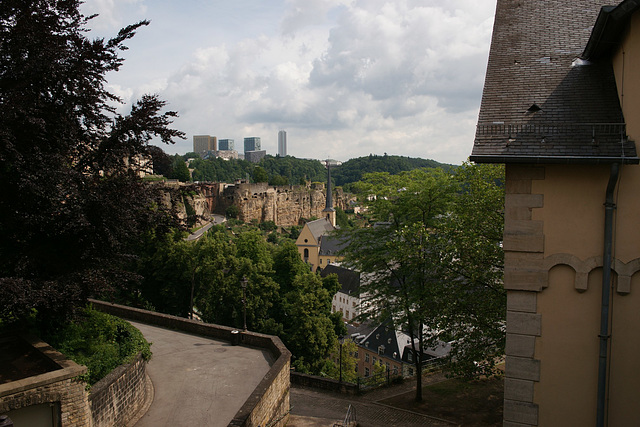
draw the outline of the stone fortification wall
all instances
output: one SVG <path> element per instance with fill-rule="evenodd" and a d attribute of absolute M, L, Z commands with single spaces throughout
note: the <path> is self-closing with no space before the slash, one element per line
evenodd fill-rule
<path fill-rule="evenodd" d="M 93 427 L 104 427 L 128 425 L 147 400 L 146 373 L 146 362 L 139 353 L 132 363 L 118 367 L 92 387 L 89 401 L 93 422 Z"/>
<path fill-rule="evenodd" d="M 301 219 L 320 218 L 324 216 L 322 212 L 325 208 L 326 202 L 326 191 L 324 183 L 290 186 L 271 186 L 266 183 L 252 183 L 240 182 L 235 184 L 211 183 L 182 184 L 175 182 L 168 182 L 164 184 L 167 188 L 165 203 L 169 206 L 173 206 L 177 211 L 180 218 L 186 221 L 188 205 L 193 209 L 198 217 L 207 220 L 212 213 L 224 215 L 229 207 L 233 205 L 237 206 L 239 210 L 239 219 L 248 222 L 255 220 L 259 222 L 272 221 L 280 226 L 289 226 L 301 224 Z M 354 197 L 343 192 L 341 188 L 333 189 L 333 206 L 346 210 Z"/>
<path fill-rule="evenodd" d="M 240 212 L 239 219 L 248 222 L 255 220 L 259 222 L 271 221 L 281 226 L 290 226 L 300 224 L 302 218 L 308 219 L 313 217 L 320 218 L 324 216 L 322 212 L 326 204 L 326 194 L 325 185 L 320 183 L 310 184 L 303 186 L 270 186 L 265 183 L 250 184 L 246 183 L 227 186 L 219 196 L 215 212 L 223 214 L 229 206 L 234 205 L 238 206 Z M 333 205 L 344 210 L 348 208 L 349 203 L 353 198 L 348 196 L 340 189 L 333 189 Z"/>

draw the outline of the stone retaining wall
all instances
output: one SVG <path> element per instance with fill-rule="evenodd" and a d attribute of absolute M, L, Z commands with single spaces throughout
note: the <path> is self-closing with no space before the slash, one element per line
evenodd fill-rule
<path fill-rule="evenodd" d="M 15 381 L 0 384 L 0 414 L 8 413 L 11 417 L 11 411 L 41 404 L 50 404 L 54 411 L 53 416 L 60 418 L 62 427 L 85 427 L 91 425 L 91 416 L 88 401 L 88 396 L 85 390 L 85 382 L 77 378 L 87 372 L 87 368 L 73 362 L 47 344 L 36 338 L 30 337 L 23 337 L 32 347 L 56 364 L 59 368 L 48 372 Z"/>
<path fill-rule="evenodd" d="M 108 375 L 93 386 L 89 397 L 89 401 L 93 422 L 93 427 L 125 426 L 133 418 L 144 403 L 147 397 L 146 384 L 146 362 L 139 353 L 131 364 L 122 365 L 115 369 Z"/>
<path fill-rule="evenodd" d="M 274 360 L 269 371 L 264 377 L 229 425 L 248 427 L 269 425 L 273 427 L 285 426 L 288 419 L 290 379 L 289 375 L 291 354 L 278 337 L 251 332 L 239 332 L 240 344 L 265 349 L 270 353 Z M 95 300 L 90 300 L 95 309 L 120 317 L 131 320 L 164 327 L 231 342 L 235 339 L 234 328 L 224 326 L 209 324 L 197 321 Z"/>
<path fill-rule="evenodd" d="M 301 385 L 301 386 L 332 391 L 347 394 L 354 395 L 358 393 L 358 388 L 357 384 L 342 382 L 342 383 L 335 379 L 327 378 L 304 374 L 296 372 L 291 372 L 290 375 L 292 384 Z"/>

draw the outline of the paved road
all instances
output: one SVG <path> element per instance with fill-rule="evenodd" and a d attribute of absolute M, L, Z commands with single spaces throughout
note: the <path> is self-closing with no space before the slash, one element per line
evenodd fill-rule
<path fill-rule="evenodd" d="M 213 214 L 211 216 L 211 222 L 208 223 L 201 228 L 197 230 L 186 238 L 187 241 L 192 241 L 197 240 L 205 234 L 213 225 L 217 225 L 221 224 L 227 220 L 223 215 Z"/>
<path fill-rule="evenodd" d="M 132 322 L 152 344 L 153 357 L 146 368 L 153 384 L 154 392 L 154 399 L 148 411 L 134 426 L 138 427 L 179 426 L 227 426 L 269 369 L 272 361 L 268 352 L 240 346 L 233 346 L 225 342 L 139 323 Z"/>

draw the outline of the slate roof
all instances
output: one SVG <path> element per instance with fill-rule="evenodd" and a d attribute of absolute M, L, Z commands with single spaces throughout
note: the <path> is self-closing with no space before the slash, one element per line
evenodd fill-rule
<path fill-rule="evenodd" d="M 360 273 L 356 271 L 333 264 L 328 264 L 321 272 L 321 277 L 325 277 L 330 274 L 335 274 L 338 276 L 338 280 L 341 286 L 341 291 L 343 294 L 357 296 L 359 295 L 360 277 Z"/>
<path fill-rule="evenodd" d="M 336 229 L 327 218 L 322 218 L 306 223 L 306 224 L 314 237 L 318 242 L 321 236 L 325 235 Z"/>
<path fill-rule="evenodd" d="M 635 144 L 627 140 L 623 115 L 620 106 L 612 67 L 608 59 L 594 57 L 592 62 L 581 59 L 602 6 L 606 4 L 601 0 L 498 0 L 487 72 L 471 160 L 477 162 L 506 163 L 516 162 L 537 163 L 608 163 L 622 161 L 629 163 L 638 163 Z"/>
<path fill-rule="evenodd" d="M 320 239 L 320 247 L 319 254 L 323 256 L 336 256 L 341 249 L 347 244 L 344 240 L 340 240 L 340 239 L 334 236 L 328 235 L 323 235 Z"/>

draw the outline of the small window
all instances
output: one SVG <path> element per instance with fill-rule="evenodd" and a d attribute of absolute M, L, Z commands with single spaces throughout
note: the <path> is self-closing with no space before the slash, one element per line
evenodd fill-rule
<path fill-rule="evenodd" d="M 374 356 L 373 359 L 373 364 L 376 364 L 377 362 L 377 357 Z"/>
<path fill-rule="evenodd" d="M 398 375 L 398 368 L 399 367 L 395 366 L 393 368 L 393 373 L 394 375 Z M 357 366 L 356 367 L 357 369 Z"/>
<path fill-rule="evenodd" d="M 365 362 L 367 362 L 367 364 L 370 360 L 369 354 L 367 352 L 365 355 Z"/>
<path fill-rule="evenodd" d="M 378 353 L 379 355 L 383 355 L 385 350 L 385 346 L 382 345 L 378 347 Z"/>
<path fill-rule="evenodd" d="M 350 314 L 349 310 L 346 310 L 346 318 L 349 319 L 350 315 Z"/>
<path fill-rule="evenodd" d="M 322 264 L 322 259 L 320 259 L 319 262 L 319 264 Z"/>
<path fill-rule="evenodd" d="M 369 368 L 365 367 L 365 377 L 368 377 L 369 375 Z"/>
<path fill-rule="evenodd" d="M 376 334 L 376 339 L 379 340 L 380 338 L 380 334 Z"/>
<path fill-rule="evenodd" d="M 359 354 L 358 355 L 358 351 L 355 351 L 354 356 L 356 358 L 358 358 Z"/>
<path fill-rule="evenodd" d="M 407 356 L 407 360 L 410 362 L 414 361 L 413 360 L 413 356 L 411 352 L 408 352 Z"/>

